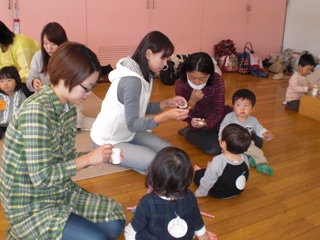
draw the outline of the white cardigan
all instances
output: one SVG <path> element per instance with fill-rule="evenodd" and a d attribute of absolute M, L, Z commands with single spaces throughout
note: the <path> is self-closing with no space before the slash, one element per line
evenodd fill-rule
<path fill-rule="evenodd" d="M 133 71 L 123 66 L 121 63 L 124 59 L 121 59 L 117 64 L 116 69 L 112 71 L 109 75 L 109 79 L 112 83 L 103 101 L 100 113 L 98 115 L 96 120 L 93 124 L 90 135 L 92 139 L 96 144 L 101 145 L 109 143 L 114 144 L 121 142 L 130 142 L 134 137 L 135 133 L 130 132 L 127 127 L 124 105 L 118 101 L 117 94 L 118 83 L 122 77 L 131 76 L 139 78 L 141 81 L 142 86 L 140 98 L 140 104 L 139 117 L 142 118 L 145 116 L 147 108 L 150 98 L 152 88 L 148 82 L 140 75 Z"/>

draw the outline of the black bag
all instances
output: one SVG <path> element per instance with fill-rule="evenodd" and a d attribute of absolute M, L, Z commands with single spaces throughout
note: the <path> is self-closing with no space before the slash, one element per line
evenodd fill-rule
<path fill-rule="evenodd" d="M 176 78 L 176 74 L 174 68 L 174 62 L 170 60 L 167 60 L 167 65 L 164 69 L 160 71 L 160 78 L 161 82 L 165 85 L 171 85 L 175 84 Z"/>

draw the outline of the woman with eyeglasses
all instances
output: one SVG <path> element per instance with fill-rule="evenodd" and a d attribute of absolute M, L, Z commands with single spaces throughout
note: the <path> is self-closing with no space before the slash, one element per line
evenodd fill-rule
<path fill-rule="evenodd" d="M 113 147 L 111 144 L 105 144 L 89 152 L 76 152 L 75 145 L 76 131 L 76 109 L 74 104 L 80 104 L 91 94 L 91 90 L 99 78 L 100 72 L 100 64 L 96 56 L 90 49 L 79 43 L 66 42 L 61 45 L 50 58 L 48 66 L 48 72 L 50 76 L 50 85 L 45 85 L 41 91 L 25 100 L 12 119 L 7 129 L 4 142 L 0 173 L 0 195 L 5 214 L 10 226 L 7 232 L 7 239 L 65 239 L 70 240 L 93 239 L 115 239 L 122 233 L 125 223 L 125 216 L 122 206 L 113 199 L 97 194 L 91 194 L 72 181 L 71 177 L 75 176 L 77 172 L 88 166 L 95 165 L 110 161 Z"/>
<path fill-rule="evenodd" d="M 160 72 L 167 63 L 167 57 L 171 56 L 174 51 L 174 47 L 170 40 L 162 33 L 158 31 L 154 31 L 147 34 L 140 43 L 132 56 L 121 59 L 116 65 L 116 69 L 110 72 L 109 79 L 112 82 L 103 101 L 101 110 L 92 126 L 91 133 L 91 137 L 95 146 L 99 146 L 109 142 L 124 152 L 124 160 L 120 165 L 133 169 L 145 175 L 150 163 L 158 152 L 171 144 L 163 139 L 147 131 L 156 127 L 163 122 L 170 120 L 181 120 L 186 118 L 189 110 L 177 108 L 178 104 L 187 103 L 183 97 L 175 97 L 158 102 L 150 103 L 150 98 L 153 80 L 154 75 Z M 155 114 L 146 118 L 145 114 Z M 163 112 L 164 108 L 172 108 Z"/>
<path fill-rule="evenodd" d="M 176 96 L 183 96 L 188 102 L 189 107 L 191 107 L 188 118 L 185 119 L 188 125 L 184 128 L 177 131 L 185 137 L 185 139 L 208 154 L 217 154 L 221 153 L 221 149 L 219 145 L 218 136 L 219 128 L 220 124 L 227 113 L 233 111 L 233 108 L 225 105 L 225 86 L 223 78 L 219 74 L 215 73 L 214 64 L 212 58 L 207 53 L 201 52 L 190 54 L 187 58 L 186 58 L 182 66 L 180 74 L 180 79 L 176 81 L 175 92 Z"/>

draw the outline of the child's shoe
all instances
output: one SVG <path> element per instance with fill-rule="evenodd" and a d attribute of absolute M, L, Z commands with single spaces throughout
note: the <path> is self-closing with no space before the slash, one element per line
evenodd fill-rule
<path fill-rule="evenodd" d="M 262 164 L 256 167 L 256 168 L 258 172 L 268 175 L 272 175 L 273 171 L 273 169 L 269 166 L 266 164 Z"/>
<path fill-rule="evenodd" d="M 248 155 L 247 154 L 249 164 L 253 167 L 256 167 L 256 162 L 254 158 Z"/>

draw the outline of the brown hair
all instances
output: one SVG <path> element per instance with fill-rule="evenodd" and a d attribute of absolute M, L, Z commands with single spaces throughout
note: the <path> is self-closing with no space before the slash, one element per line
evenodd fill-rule
<path fill-rule="evenodd" d="M 150 74 L 152 74 L 148 67 L 148 61 L 145 55 L 147 50 L 149 49 L 155 54 L 163 51 L 162 58 L 166 58 L 172 55 L 174 51 L 174 46 L 167 36 L 162 33 L 158 31 L 152 31 L 147 34 L 141 41 L 139 45 L 135 51 L 132 57 L 138 64 L 145 80 L 148 82 L 150 81 Z"/>
<path fill-rule="evenodd" d="M 234 154 L 240 154 L 246 152 L 250 145 L 251 141 L 251 136 L 247 129 L 237 124 L 233 123 L 232 123 L 228 125 L 222 130 L 221 136 L 221 140 L 226 142 L 227 148 L 228 151 Z"/>
<path fill-rule="evenodd" d="M 65 42 L 59 46 L 59 47 L 50 58 L 48 66 L 48 72 L 50 76 L 50 81 L 53 86 L 57 85 L 62 78 L 64 81 L 64 86 L 69 88 L 69 92 L 76 86 L 81 83 L 96 71 L 100 73 L 100 64 L 95 53 L 94 53 L 88 48 L 84 45 L 79 43 L 73 42 Z"/>
<path fill-rule="evenodd" d="M 181 149 L 173 147 L 165 147 L 157 153 L 155 157 L 149 166 L 147 174 L 145 183 L 147 188 L 152 187 L 153 191 L 162 196 L 169 197 L 167 198 L 181 199 L 185 196 L 186 192 L 192 181 L 193 174 L 193 170 L 191 162 L 189 157 L 187 153 Z"/>
<path fill-rule="evenodd" d="M 41 33 L 41 51 L 43 63 L 43 67 L 41 71 L 41 73 L 45 73 L 45 75 L 48 71 L 47 67 L 50 57 L 49 55 L 43 47 L 44 43 L 43 38 L 44 40 L 44 35 L 46 35 L 46 37 L 50 42 L 54 43 L 59 46 L 63 43 L 68 41 L 68 39 L 65 31 L 62 26 L 58 23 L 54 22 L 49 22 L 51 23 L 46 24 L 43 29 Z"/>

